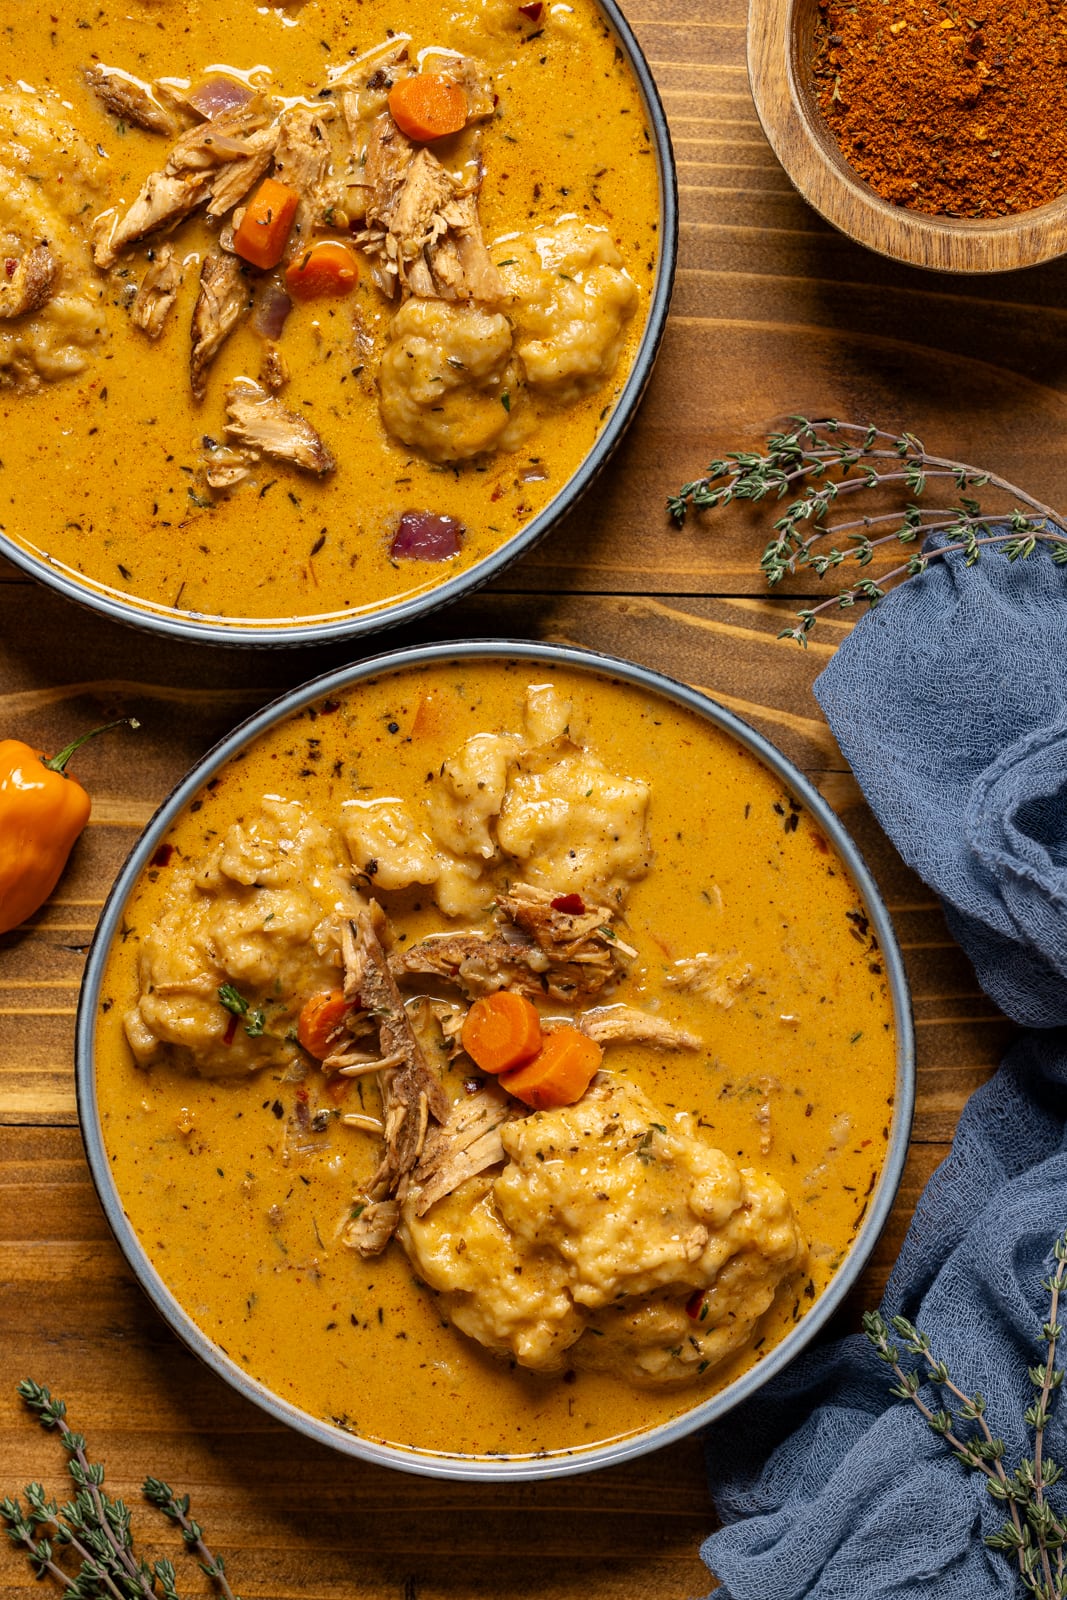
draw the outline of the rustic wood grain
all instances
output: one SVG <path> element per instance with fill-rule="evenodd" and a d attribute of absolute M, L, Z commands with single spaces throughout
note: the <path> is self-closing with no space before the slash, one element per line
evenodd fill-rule
<path fill-rule="evenodd" d="M 143 728 L 86 748 L 79 770 L 94 794 L 94 816 L 54 897 L 25 929 L 0 941 L 0 1494 L 37 1475 L 61 1491 L 58 1447 L 20 1413 L 11 1385 L 28 1372 L 66 1396 L 117 1490 L 137 1505 L 140 1477 L 153 1470 L 189 1491 L 246 1600 L 476 1600 L 571 1600 L 680 1600 L 710 1587 L 697 1547 L 714 1522 L 696 1440 L 615 1470 L 554 1484 L 456 1487 L 362 1466 L 276 1428 L 186 1354 L 141 1296 L 105 1228 L 82 1157 L 72 1090 L 72 1022 L 85 952 L 109 885 L 143 824 L 177 778 L 236 722 L 292 685 L 347 660 L 414 639 L 524 636 L 569 641 L 631 657 L 708 691 L 776 742 L 817 784 L 857 838 L 894 916 L 914 995 L 920 1085 L 913 1141 L 897 1205 L 863 1280 L 836 1324 L 845 1329 L 881 1293 L 920 1190 L 944 1154 L 964 1100 L 997 1064 L 1012 1031 L 981 993 L 930 892 L 904 867 L 870 815 L 810 691 L 846 627 L 843 618 L 821 627 L 807 653 L 775 641 L 805 591 L 768 599 L 757 570 L 768 521 L 763 509 L 738 506 L 673 531 L 663 511 L 665 496 L 725 450 L 751 445 L 783 413 L 834 414 L 915 430 L 931 449 L 998 469 L 1051 503 L 1067 506 L 1067 265 L 1060 260 L 1022 275 L 964 279 L 922 273 L 871 254 L 828 226 L 794 193 L 762 135 L 745 79 L 744 0 L 635 0 L 633 20 L 660 84 L 677 148 L 682 210 L 681 258 L 672 319 L 647 400 L 612 469 L 564 524 L 487 593 L 414 629 L 354 648 L 229 654 L 152 639 L 89 615 L 0 564 L 0 730 L 53 750 L 93 721 L 136 713 Z M 0 1595 L 39 1594 L 25 1565 L 0 1552 Z"/>

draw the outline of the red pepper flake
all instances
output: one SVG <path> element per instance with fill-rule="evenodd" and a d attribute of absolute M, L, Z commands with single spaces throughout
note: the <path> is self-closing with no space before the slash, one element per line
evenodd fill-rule
<path fill-rule="evenodd" d="M 696 1290 L 688 1299 L 685 1306 L 686 1315 L 692 1320 L 696 1321 L 701 1319 L 704 1310 L 707 1290 Z"/>
<path fill-rule="evenodd" d="M 151 859 L 150 865 L 154 867 L 166 867 L 169 863 L 172 857 L 174 850 L 174 846 L 168 842 L 160 846 L 154 854 Z"/>
<path fill-rule="evenodd" d="M 5 274 L 8 280 L 13 279 L 18 266 L 18 258 L 6 258 L 4 263 L 5 269 Z"/>
<path fill-rule="evenodd" d="M 323 702 L 319 708 L 319 715 L 328 715 L 337 712 L 340 708 L 340 702 L 331 699 Z"/>
<path fill-rule="evenodd" d="M 559 912 L 570 915 L 581 915 L 585 913 L 586 907 L 582 897 L 576 893 L 569 893 L 552 898 L 551 908 Z"/>
<path fill-rule="evenodd" d="M 305 1087 L 298 1087 L 296 1091 L 296 1100 L 306 1103 L 309 1099 L 309 1090 Z"/>
<path fill-rule="evenodd" d="M 231 1014 L 229 1018 L 223 1038 L 224 1045 L 231 1046 L 235 1038 L 238 1022 L 238 1018 L 236 1014 Z"/>
<path fill-rule="evenodd" d="M 540 21 L 543 13 L 543 5 L 542 0 L 532 0 L 532 3 L 522 4 L 518 6 L 518 11 L 532 22 L 536 23 Z"/>

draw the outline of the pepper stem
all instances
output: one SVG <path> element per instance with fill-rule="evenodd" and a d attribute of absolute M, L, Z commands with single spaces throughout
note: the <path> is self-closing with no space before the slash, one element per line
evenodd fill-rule
<path fill-rule="evenodd" d="M 49 770 L 64 774 L 66 765 L 77 750 L 89 740 L 99 734 L 121 726 L 128 726 L 133 729 L 139 728 L 140 724 L 137 718 L 127 717 L 93 729 L 79 736 L 55 756 L 46 760 L 42 758 L 42 765 Z"/>

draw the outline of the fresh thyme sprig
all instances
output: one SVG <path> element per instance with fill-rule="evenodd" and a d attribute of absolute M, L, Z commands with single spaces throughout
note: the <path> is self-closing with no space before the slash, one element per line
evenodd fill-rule
<path fill-rule="evenodd" d="M 979 1392 L 969 1396 L 952 1381 L 946 1365 L 933 1354 L 929 1338 L 901 1315 L 887 1321 L 878 1311 L 864 1314 L 864 1330 L 880 1359 L 889 1366 L 897 1381 L 889 1392 L 912 1403 L 963 1465 L 984 1474 L 988 1491 L 1007 1508 L 1007 1519 L 998 1531 L 985 1537 L 985 1544 L 1015 1558 L 1024 1587 L 1037 1600 L 1067 1600 L 1064 1546 L 1067 1541 L 1067 1521 L 1050 1506 L 1047 1492 L 1062 1478 L 1062 1469 L 1045 1452 L 1045 1437 L 1052 1395 L 1062 1384 L 1064 1372 L 1056 1367 L 1057 1344 L 1064 1330 L 1058 1320 L 1061 1296 L 1067 1285 L 1067 1232 L 1053 1246 L 1055 1269 L 1042 1285 L 1050 1295 L 1049 1318 L 1041 1327 L 1046 1359 L 1027 1370 L 1037 1398 L 1024 1414 L 1026 1425 L 1033 1429 L 1033 1451 L 1010 1475 L 1004 1465 L 1004 1440 L 994 1436 L 987 1422 L 985 1400 Z M 935 1409 L 922 1399 L 920 1391 L 925 1383 L 934 1384 L 959 1404 L 955 1412 L 945 1406 Z M 905 1351 L 919 1358 L 923 1366 L 905 1370 L 893 1332 L 901 1339 Z"/>
<path fill-rule="evenodd" d="M 971 566 L 986 548 L 998 547 L 1010 562 L 1029 557 L 1040 543 L 1048 547 L 1055 562 L 1067 564 L 1067 523 L 1057 512 L 994 473 L 930 454 L 912 433 L 895 435 L 873 426 L 828 419 L 814 422 L 797 417 L 791 430 L 769 436 L 765 453 L 736 452 L 709 464 L 706 475 L 685 485 L 666 502 L 671 519 L 680 527 L 690 510 L 717 509 L 735 500 L 792 499 L 774 525 L 775 535 L 762 554 L 761 567 L 769 587 L 807 567 L 820 579 L 848 563 L 865 568 L 879 548 L 896 543 L 906 547 L 937 534 L 939 542 L 933 549 L 917 549 L 879 580 L 861 577 L 818 605 L 799 610 L 797 624 L 778 635 L 804 644 L 820 613 L 882 600 L 889 585 L 921 574 L 932 561 L 958 551 Z M 908 495 L 903 509 L 829 521 L 831 511 L 841 500 L 863 491 L 887 491 Z M 1010 511 L 986 514 L 970 492 L 992 487 L 1014 501 Z M 918 503 L 931 484 L 953 486 L 959 503 L 935 506 Z"/>
<path fill-rule="evenodd" d="M 162 1558 L 151 1563 L 135 1554 L 131 1529 L 131 1512 L 121 1499 L 112 1500 L 104 1490 L 104 1467 L 87 1459 L 85 1438 L 66 1427 L 66 1404 L 30 1379 L 18 1384 L 19 1395 L 46 1431 L 58 1431 L 75 1491 L 74 1498 L 63 1506 L 47 1498 L 41 1483 L 32 1483 L 24 1487 L 25 1507 L 18 1498 L 0 1498 L 0 1518 L 13 1544 L 24 1549 L 37 1579 L 52 1577 L 64 1591 L 67 1600 L 180 1600 L 173 1563 Z M 189 1515 L 189 1496 L 176 1497 L 168 1485 L 150 1476 L 143 1485 L 144 1497 L 180 1528 L 184 1546 L 195 1557 L 224 1600 L 237 1600 L 226 1578 L 222 1559 L 214 1556 L 203 1542 L 202 1529 Z M 77 1565 L 76 1574 L 55 1558 L 66 1551 Z"/>

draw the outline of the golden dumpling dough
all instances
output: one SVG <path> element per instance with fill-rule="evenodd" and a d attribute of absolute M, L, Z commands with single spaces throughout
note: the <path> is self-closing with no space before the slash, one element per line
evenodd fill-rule
<path fill-rule="evenodd" d="M 606 1370 L 639 1385 L 676 1385 L 694 1380 L 746 1345 L 782 1280 L 803 1265 L 807 1252 L 788 1197 L 777 1181 L 737 1164 L 656 1106 L 627 1080 L 602 1072 L 577 1104 L 508 1121 L 500 1130 L 507 1161 L 498 1175 L 470 1179 L 419 1217 L 417 1186 L 404 1204 L 401 1237 L 415 1270 L 441 1297 L 442 1309 L 455 1326 L 488 1348 L 538 1370 L 555 1371 L 566 1365 Z"/>
<path fill-rule="evenodd" d="M 571 218 L 499 241 L 492 251 L 494 262 L 504 258 L 500 269 L 507 296 L 505 307 L 516 329 L 515 344 L 529 387 L 565 405 L 594 390 L 615 371 L 623 345 L 627 326 L 638 307 L 639 291 L 623 267 L 622 257 L 606 229 Z"/>
<path fill-rule="evenodd" d="M 167 864 L 171 892 L 164 911 L 143 936 L 138 963 L 139 995 L 124 1019 L 126 1039 L 142 1067 L 162 1061 L 208 1077 L 236 1076 L 294 1058 L 298 1052 L 290 1032 L 303 999 L 340 983 L 338 916 L 352 914 L 359 901 L 349 882 L 350 868 L 340 841 L 298 802 L 266 796 L 255 812 L 229 827 L 204 861 L 187 860 Z M 230 985 L 249 1009 L 238 1019 L 220 1003 L 219 988 Z"/>
<path fill-rule="evenodd" d="M 511 326 L 501 313 L 443 301 L 410 299 L 397 314 L 389 328 L 389 342 L 381 361 L 379 402 L 382 421 L 391 436 L 438 462 L 463 461 L 494 449 L 514 447 L 522 433 L 519 425 L 523 394 L 521 370 L 513 355 Z"/>

